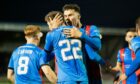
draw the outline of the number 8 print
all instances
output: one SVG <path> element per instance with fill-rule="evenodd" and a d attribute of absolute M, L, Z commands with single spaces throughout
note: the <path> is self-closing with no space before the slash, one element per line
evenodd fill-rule
<path fill-rule="evenodd" d="M 26 74 L 28 70 L 29 57 L 20 57 L 19 60 L 18 65 L 19 65 L 17 69 L 17 74 L 21 75 L 22 74 Z M 24 63 L 23 64 L 23 62 L 24 62 Z"/>

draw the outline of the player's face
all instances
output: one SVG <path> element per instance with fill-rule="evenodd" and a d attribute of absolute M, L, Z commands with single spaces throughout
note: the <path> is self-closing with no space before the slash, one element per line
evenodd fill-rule
<path fill-rule="evenodd" d="M 125 39 L 129 44 L 130 42 L 133 38 L 135 35 L 136 37 L 136 32 L 127 32 L 126 37 L 125 35 Z"/>
<path fill-rule="evenodd" d="M 70 10 L 65 10 L 64 13 L 64 18 L 67 24 L 67 21 L 70 21 L 72 23 L 74 21 L 80 21 L 80 14 L 74 10 L 72 9 L 68 9 Z"/>

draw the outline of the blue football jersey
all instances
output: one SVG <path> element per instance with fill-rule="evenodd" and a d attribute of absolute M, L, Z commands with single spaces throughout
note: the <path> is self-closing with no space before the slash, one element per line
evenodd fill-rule
<path fill-rule="evenodd" d="M 121 53 L 120 49 L 117 56 L 117 62 L 121 62 L 119 63 L 124 64 L 124 71 L 122 72 L 127 73 L 129 72 L 129 68 L 130 68 L 132 63 L 135 58 L 135 55 L 133 51 L 127 47 L 125 48 L 124 49 L 124 53 Z M 133 74 L 129 77 L 128 78 L 126 81 L 127 84 L 137 84 L 138 82 L 138 78 L 135 73 Z M 123 55 L 123 60 L 121 56 Z M 133 56 L 134 54 L 134 58 Z"/>
<path fill-rule="evenodd" d="M 96 37 L 100 38 L 101 35 L 99 30 L 95 25 L 91 25 L 90 27 L 89 36 L 92 37 Z M 87 30 L 86 32 L 88 32 Z"/>
<path fill-rule="evenodd" d="M 101 36 L 100 32 L 96 26 L 95 25 L 91 25 L 89 31 L 88 30 L 87 32 L 86 27 L 81 28 L 86 30 L 86 33 L 90 32 L 89 33 L 89 35 L 85 34 L 85 36 L 84 36 L 86 40 L 85 45 L 85 50 L 87 54 L 84 55 L 89 55 L 85 57 L 88 57 L 92 60 L 99 62 L 101 64 L 105 64 L 104 60 L 103 60 L 99 54 L 98 55 L 97 50 L 100 50 L 101 48 L 101 41 L 100 36 Z"/>
<path fill-rule="evenodd" d="M 10 60 L 8 67 L 9 68 L 13 69 L 14 70 L 15 78 L 15 83 L 18 84 L 41 84 L 42 82 L 39 72 L 39 71 L 41 67 L 41 65 L 47 64 L 45 60 L 43 60 L 44 58 L 43 56 L 45 55 L 41 55 L 41 51 L 43 51 L 38 47 L 33 44 L 26 44 L 24 45 L 19 47 L 13 52 L 11 57 Z"/>
<path fill-rule="evenodd" d="M 81 28 L 85 30 L 86 30 L 86 33 L 89 33 L 89 35 L 85 34 L 82 34 L 81 38 L 83 39 L 84 37 L 85 41 L 85 45 L 87 45 L 91 47 L 96 51 L 101 49 L 101 38 L 100 40 L 101 36 L 100 31 L 98 29 L 95 25 L 91 25 L 90 28 L 90 29 L 88 32 L 86 29 L 86 27 Z"/>
<path fill-rule="evenodd" d="M 134 38 L 131 40 L 131 47 L 135 53 L 136 57 L 137 58 L 133 61 L 129 70 L 126 74 L 128 76 L 132 75 L 136 70 L 140 68 L 140 56 L 139 58 L 140 50 L 140 36 L 138 36 Z"/>
<path fill-rule="evenodd" d="M 44 49 L 48 51 L 50 51 L 54 50 L 55 56 L 56 56 L 56 60 L 58 67 L 58 82 L 67 81 L 88 81 L 87 76 L 86 70 L 85 66 L 83 62 L 83 55 L 81 50 L 82 48 L 82 44 L 80 39 L 67 38 L 63 33 L 63 30 L 66 28 L 72 28 L 72 26 L 62 26 L 48 33 L 46 37 Z M 51 56 L 49 55 L 47 55 L 46 59 L 49 58 L 51 58 L 47 56 Z M 79 30 L 82 31 L 83 33 L 83 30 Z"/>

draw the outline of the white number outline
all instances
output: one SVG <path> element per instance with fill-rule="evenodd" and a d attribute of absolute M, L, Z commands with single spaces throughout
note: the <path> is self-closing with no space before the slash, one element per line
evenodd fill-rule
<path fill-rule="evenodd" d="M 21 75 L 22 74 L 26 74 L 28 71 L 28 69 L 29 57 L 20 57 L 18 63 L 19 66 L 17 68 L 17 74 Z M 25 62 L 23 65 L 22 61 L 26 61 Z M 21 70 L 22 66 L 24 68 L 25 69 Z"/>
<path fill-rule="evenodd" d="M 65 43 L 67 46 L 68 47 L 61 49 L 61 53 L 63 61 L 66 61 L 74 59 L 82 59 L 82 55 L 78 55 L 77 52 L 77 51 L 81 51 L 81 41 L 77 39 L 75 39 L 69 40 L 68 39 L 64 40 L 59 41 L 59 43 L 58 43 L 60 47 L 64 45 Z M 72 55 L 66 56 L 66 54 L 65 53 L 70 51 L 72 48 L 73 57 Z M 74 43 L 78 43 L 78 46 L 76 47 L 72 47 L 70 46 L 76 44 Z"/>

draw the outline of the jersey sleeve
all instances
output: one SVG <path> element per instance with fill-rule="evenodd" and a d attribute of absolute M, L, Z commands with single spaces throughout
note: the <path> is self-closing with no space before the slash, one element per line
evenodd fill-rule
<path fill-rule="evenodd" d="M 94 49 L 89 46 L 90 45 L 85 44 L 85 49 L 90 59 L 97 62 L 102 65 L 105 65 L 105 61 L 103 59 L 97 52 L 93 50 Z"/>
<path fill-rule="evenodd" d="M 84 42 L 86 43 L 93 48 L 97 50 L 100 50 L 101 48 L 101 42 L 99 30 L 94 26 L 91 26 L 90 29 L 89 33 L 90 31 L 90 35 L 87 35 L 85 31 L 81 30 L 82 32 L 82 34 L 80 38 L 84 40 L 82 41 L 86 41 Z"/>
<path fill-rule="evenodd" d="M 52 39 L 53 41 L 52 33 L 49 32 L 46 36 L 44 49 L 48 51 L 52 51 L 53 49 L 53 44 Z"/>
<path fill-rule="evenodd" d="M 95 25 L 91 25 L 90 28 L 90 32 L 89 30 L 90 34 L 89 36 L 92 37 L 100 38 L 101 35 L 99 30 L 98 29 Z"/>
<path fill-rule="evenodd" d="M 49 63 L 50 61 L 54 59 L 55 55 L 53 51 L 51 53 L 47 52 L 44 50 L 42 50 L 40 56 L 41 54 L 40 61 L 40 65 L 50 64 Z"/>
<path fill-rule="evenodd" d="M 49 64 L 48 57 L 48 55 L 43 49 L 40 54 L 40 57 L 39 62 L 40 66 L 44 65 Z"/>
<path fill-rule="evenodd" d="M 120 51 L 119 49 L 117 56 L 117 62 L 121 62 L 119 63 L 123 62 L 121 60 L 120 54 Z"/>
<path fill-rule="evenodd" d="M 136 57 L 132 63 L 130 67 L 126 73 L 127 78 L 128 77 L 132 74 L 136 72 L 135 71 L 139 69 L 140 67 L 140 59 L 139 54 L 140 56 L 140 50 L 138 50 L 136 54 Z"/>
<path fill-rule="evenodd" d="M 14 61 L 13 56 L 15 55 L 15 51 L 14 51 L 11 56 L 9 61 L 8 68 L 10 69 L 14 69 Z"/>

